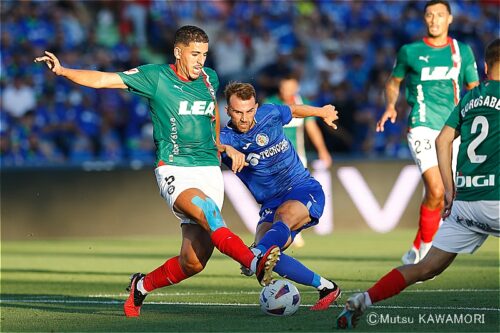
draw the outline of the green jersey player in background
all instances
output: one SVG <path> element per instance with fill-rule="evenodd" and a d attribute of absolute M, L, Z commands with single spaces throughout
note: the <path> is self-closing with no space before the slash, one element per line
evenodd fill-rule
<path fill-rule="evenodd" d="M 184 26 L 177 30 L 174 40 L 175 64 L 149 64 L 118 73 L 71 69 L 63 67 L 55 55 L 46 51 L 44 56 L 36 58 L 34 62 L 45 62 L 54 73 L 84 86 L 95 88 L 121 88 L 145 97 L 149 100 L 156 154 L 156 178 L 161 194 L 177 218 L 181 220 L 182 243 L 179 255 L 169 259 L 165 263 L 146 275 L 138 273 L 132 275 L 129 287 L 130 294 L 124 305 L 125 316 L 136 317 L 140 315 L 140 309 L 147 294 L 155 289 L 175 284 L 202 271 L 210 258 L 215 247 L 255 273 L 259 282 L 270 280 L 270 276 L 280 254 L 279 248 L 274 246 L 257 258 L 242 240 L 228 229 L 220 213 L 224 195 L 224 187 L 220 165 L 219 152 L 225 152 L 232 160 L 234 172 L 239 172 L 246 164 L 245 155 L 226 145 L 218 145 L 218 113 L 215 102 L 215 93 L 219 84 L 218 77 L 212 69 L 204 67 L 208 51 L 208 35 L 201 29 L 194 26 Z"/>
<path fill-rule="evenodd" d="M 305 134 L 306 132 L 318 153 L 318 158 L 323 164 L 325 168 L 329 168 L 332 164 L 332 158 L 326 147 L 323 135 L 316 121 L 316 117 L 309 117 L 302 119 L 294 118 L 291 122 L 284 127 L 285 135 L 289 138 L 303 163 L 307 168 L 307 160 L 305 146 Z M 304 99 L 299 93 L 300 87 L 298 79 L 292 74 L 280 78 L 278 89 L 278 93 L 263 101 L 267 104 L 283 104 L 287 105 L 304 104 L 310 104 L 309 101 Z"/>
<path fill-rule="evenodd" d="M 441 211 L 443 207 L 444 189 L 438 168 L 438 162 L 436 157 L 435 140 L 449 115 L 460 98 L 460 88 L 465 85 L 468 90 L 478 85 L 478 76 L 474 56 L 470 47 L 447 36 L 452 17 L 449 2 L 442 0 L 434 0 L 426 2 L 424 18 L 427 29 L 427 37 L 413 43 L 404 45 L 398 52 L 396 61 L 392 74 L 385 87 L 386 99 L 386 110 L 377 124 L 376 132 L 384 132 L 384 123 L 388 120 L 394 123 L 397 116 L 396 106 L 401 83 L 406 76 L 406 99 L 411 108 L 408 121 L 408 132 L 407 137 L 410 150 L 415 161 L 421 172 L 424 185 L 424 197 L 420 207 L 419 226 L 412 248 L 401 257 L 404 264 L 416 263 L 424 257 L 432 245 L 432 240 L 439 226 Z"/>
<path fill-rule="evenodd" d="M 444 210 L 442 215 L 444 220 L 435 237 L 433 244 L 426 257 L 418 263 L 399 267 L 391 271 L 365 292 L 355 294 L 348 299 L 344 310 L 338 318 L 337 323 L 340 328 L 352 328 L 367 307 L 372 304 L 396 295 L 407 287 L 419 281 L 424 281 L 442 273 L 453 261 L 458 253 L 473 253 L 482 245 L 489 235 L 500 237 L 500 167 L 500 55 L 500 39 L 496 38 L 485 50 L 485 70 L 489 79 L 466 94 L 452 112 L 436 140 L 439 170 L 444 183 L 445 199 Z M 452 174 L 452 149 L 454 138 L 461 137 L 456 168 L 457 172 L 455 183 Z"/>
<path fill-rule="evenodd" d="M 305 134 L 307 134 L 317 151 L 319 161 L 321 161 L 321 167 L 327 169 L 332 165 L 332 158 L 326 146 L 322 132 L 316 121 L 316 117 L 307 117 L 305 118 L 293 118 L 292 121 L 283 128 L 285 135 L 292 143 L 298 155 L 305 167 L 309 166 L 308 165 L 305 146 Z M 305 104 L 309 104 L 308 100 L 303 99 L 299 93 L 300 85 L 297 77 L 291 73 L 280 78 L 278 85 L 278 93 L 264 100 L 265 104 L 283 104 L 288 105 Z M 304 246 L 305 242 L 301 233 L 298 233 L 292 245 L 299 248 Z M 324 193 L 327 197 L 331 195 L 330 193 Z"/>

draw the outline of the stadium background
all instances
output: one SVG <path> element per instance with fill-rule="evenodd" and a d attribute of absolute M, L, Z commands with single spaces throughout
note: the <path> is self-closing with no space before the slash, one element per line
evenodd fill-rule
<path fill-rule="evenodd" d="M 138 222 L 147 226 L 143 231 L 162 234 L 178 227 L 158 193 L 152 171 L 154 158 L 151 125 L 145 100 L 124 91 L 87 89 L 55 76 L 42 65 L 33 63 L 33 59 L 47 50 L 54 52 L 67 67 L 113 71 L 122 71 L 147 63 L 172 63 L 172 34 L 183 24 L 194 24 L 206 29 L 211 40 L 210 53 L 206 65 L 217 70 L 222 85 L 231 80 L 245 80 L 255 84 L 261 99 L 275 92 L 275 80 L 284 73 L 293 71 L 300 77 L 301 93 L 316 105 L 333 103 L 340 112 L 339 131 L 332 132 L 319 122 L 335 164 L 329 171 L 334 193 L 330 199 L 334 212 L 335 226 L 341 228 L 368 228 L 339 175 L 339 168 L 352 165 L 360 171 L 382 208 L 404 165 L 412 165 L 405 137 L 406 109 L 404 98 L 400 99 L 398 121 L 383 133 L 375 133 L 375 123 L 384 110 L 383 89 L 399 47 L 424 35 L 425 29 L 422 20 L 424 1 L 137 1 L 4 1 L 0 2 L 1 22 L 0 80 L 2 95 L 0 109 L 0 138 L 2 239 L 40 237 L 118 235 L 130 233 L 131 227 Z M 499 1 L 452 1 L 454 21 L 449 35 L 469 44 L 478 60 L 483 58 L 484 45 L 499 33 Z M 416 186 L 398 225 L 415 228 L 422 188 Z M 224 214 L 231 226 L 238 230 L 245 230 L 230 200 L 226 200 Z M 316 156 L 308 142 L 308 158 L 313 161 Z M 478 61 L 478 71 L 483 78 L 483 62 Z"/>

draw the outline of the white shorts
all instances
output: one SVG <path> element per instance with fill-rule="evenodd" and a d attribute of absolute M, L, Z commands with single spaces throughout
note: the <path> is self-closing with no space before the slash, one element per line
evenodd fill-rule
<path fill-rule="evenodd" d="M 196 224 L 196 222 L 190 219 L 183 214 L 175 211 L 174 206 L 177 197 L 184 191 L 191 188 L 195 188 L 200 190 L 214 201 L 220 210 L 222 210 L 224 195 L 224 184 L 221 170 L 219 166 L 185 167 L 166 165 L 155 168 L 155 173 L 158 186 L 160 190 L 160 194 L 165 200 L 176 217 L 180 219 L 182 223 Z"/>
<path fill-rule="evenodd" d="M 450 216 L 442 223 L 435 236 L 433 242 L 433 246 L 450 253 L 473 253 L 482 245 L 489 235 L 500 237 L 500 218 L 499 214 L 500 208 L 500 201 L 454 201 Z"/>
<path fill-rule="evenodd" d="M 440 132 L 439 130 L 434 130 L 420 125 L 419 127 L 411 128 L 407 135 L 408 144 L 413 158 L 420 170 L 421 174 L 422 174 L 430 168 L 438 165 L 435 141 Z M 452 168 L 455 170 L 457 156 L 460 143 L 460 137 L 453 141 L 453 155 Z"/>

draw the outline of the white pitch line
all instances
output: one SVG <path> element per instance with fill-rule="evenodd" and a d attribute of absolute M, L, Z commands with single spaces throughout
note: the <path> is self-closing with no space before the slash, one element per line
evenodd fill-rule
<path fill-rule="evenodd" d="M 0 304 L 3 303 L 42 303 L 69 304 L 104 304 L 106 305 L 123 304 L 123 301 L 112 301 L 90 300 L 77 300 L 35 299 L 10 299 L 6 300 L 0 300 Z M 260 306 L 259 304 L 245 303 L 213 303 L 191 302 L 176 302 L 154 301 L 150 301 L 148 302 L 144 302 L 144 304 L 162 305 L 177 305 L 200 306 L 228 306 L 245 307 L 249 307 Z M 302 307 L 312 306 L 312 304 L 301 304 Z"/>
<path fill-rule="evenodd" d="M 40 299 L 1 299 L 0 303 L 34 303 L 57 304 L 95 304 L 112 305 L 123 304 L 123 301 L 111 301 L 89 300 L 84 300 Z M 380 309 L 401 309 L 424 310 L 452 310 L 475 311 L 481 311 L 500 312 L 500 309 L 496 308 L 457 307 L 435 306 L 434 307 L 428 306 L 376 306 L 376 305 L 371 308 Z M 144 302 L 144 304 L 161 305 L 176 305 L 199 306 L 217 306 L 240 307 L 255 307 L 260 306 L 259 304 L 239 303 L 212 303 L 190 302 L 173 302 L 153 301 L 151 302 Z M 310 307 L 314 304 L 301 304 L 300 307 Z M 331 307 L 343 308 L 343 305 L 332 305 Z"/>
<path fill-rule="evenodd" d="M 402 309 L 425 310 L 453 310 L 476 311 L 490 311 L 499 312 L 500 314 L 500 308 L 487 308 L 465 307 L 457 307 L 435 306 L 379 306 L 375 305 L 370 308 L 381 309 Z"/>
<path fill-rule="evenodd" d="M 1 299 L 0 304 L 5 303 L 34 303 L 57 304 L 103 304 L 107 305 L 114 304 L 123 304 L 123 301 L 108 301 L 94 300 L 96 301 L 90 300 L 71 300 L 43 299 Z"/>
<path fill-rule="evenodd" d="M 215 291 L 210 293 L 184 292 L 162 293 L 157 293 L 155 292 L 150 295 L 159 296 L 205 296 L 228 295 L 256 295 L 260 294 L 260 291 L 246 291 L 224 292 Z M 402 293 L 448 293 L 477 292 L 499 292 L 500 289 L 432 289 L 430 290 L 406 290 Z M 97 298 L 104 297 L 121 297 L 128 296 L 130 293 L 120 293 L 116 294 L 96 294 L 88 295 L 88 297 L 93 297 Z M 361 292 L 361 290 L 342 290 L 343 293 L 350 293 Z M 318 291 L 301 291 L 300 294 L 316 294 Z"/>

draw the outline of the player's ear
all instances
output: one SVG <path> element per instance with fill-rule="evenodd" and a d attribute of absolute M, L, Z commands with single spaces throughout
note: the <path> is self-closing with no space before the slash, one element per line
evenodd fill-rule
<path fill-rule="evenodd" d="M 448 24 L 451 24 L 453 21 L 453 16 L 451 15 L 449 15 L 448 22 Z"/>
<path fill-rule="evenodd" d="M 486 75 L 488 75 L 488 66 L 486 62 L 484 62 L 484 70 Z"/>
<path fill-rule="evenodd" d="M 179 47 L 175 47 L 174 50 L 174 55 L 176 59 L 176 60 L 180 60 L 181 56 L 181 49 Z"/>

